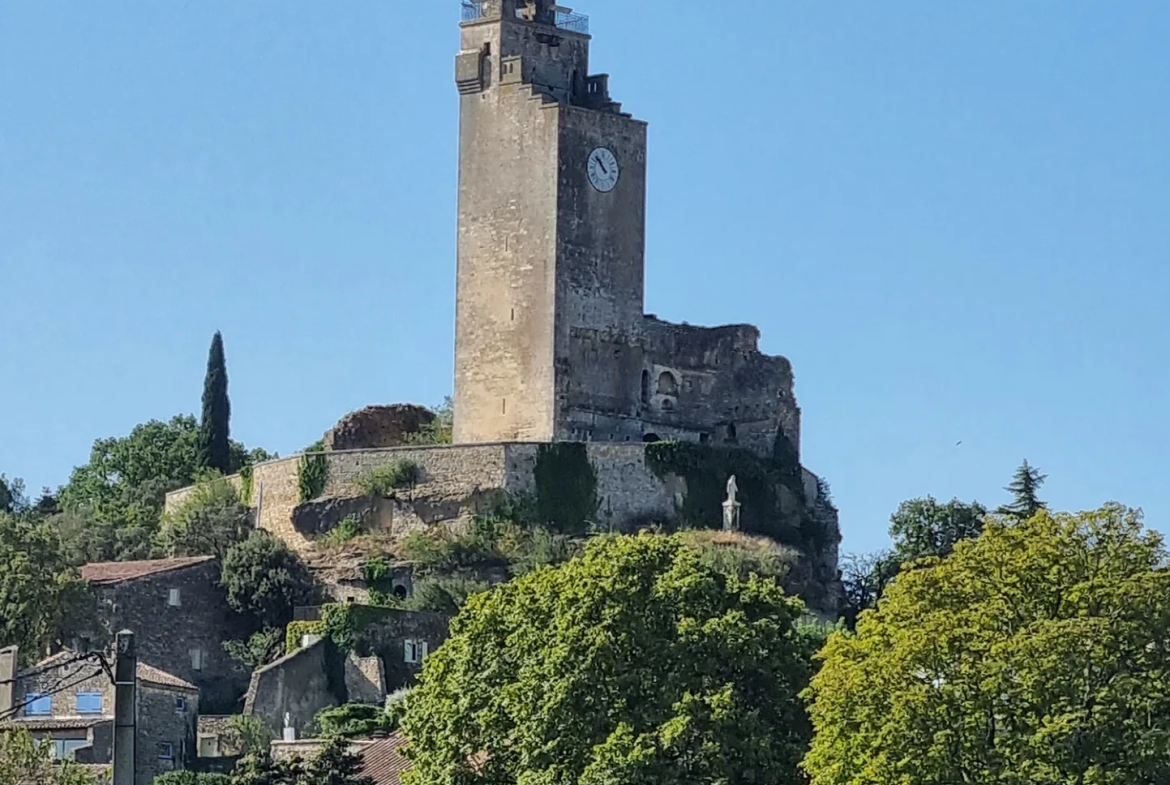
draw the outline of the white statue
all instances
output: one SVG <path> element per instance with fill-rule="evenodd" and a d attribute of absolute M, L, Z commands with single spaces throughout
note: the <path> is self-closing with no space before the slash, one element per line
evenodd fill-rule
<path fill-rule="evenodd" d="M 735 505 L 738 489 L 735 475 L 731 475 L 727 483 L 726 489 L 727 491 L 727 501 Z"/>
<path fill-rule="evenodd" d="M 727 483 L 727 499 L 723 504 L 723 529 L 729 531 L 737 531 L 739 528 L 739 513 L 741 505 L 737 500 L 738 487 L 735 475 L 731 475 Z"/>

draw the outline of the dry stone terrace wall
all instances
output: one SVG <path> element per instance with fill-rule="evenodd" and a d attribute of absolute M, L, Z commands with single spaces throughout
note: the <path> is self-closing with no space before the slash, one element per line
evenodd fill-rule
<path fill-rule="evenodd" d="M 464 526 L 499 493 L 534 493 L 533 475 L 539 443 L 503 443 L 323 452 L 328 464 L 328 477 L 321 499 L 362 496 L 356 481 L 371 469 L 406 460 L 420 465 L 422 480 L 409 495 L 410 500 L 391 503 L 392 532 L 398 534 L 439 524 L 455 527 Z M 618 529 L 638 520 L 663 520 L 672 516 L 677 502 L 685 492 L 685 484 L 680 480 L 664 483 L 646 467 L 643 444 L 588 443 L 586 451 L 597 475 L 598 521 L 607 528 Z M 259 464 L 253 468 L 253 505 L 259 508 L 258 524 L 301 551 L 311 548 L 311 539 L 293 525 L 293 511 L 301 504 L 298 478 L 301 455 Z M 167 494 L 166 507 L 170 511 L 193 491 L 189 487 Z"/>

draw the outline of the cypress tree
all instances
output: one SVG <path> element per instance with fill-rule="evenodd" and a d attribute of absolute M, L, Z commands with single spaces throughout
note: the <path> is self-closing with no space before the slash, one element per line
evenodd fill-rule
<path fill-rule="evenodd" d="M 202 417 L 199 434 L 198 453 L 200 467 L 217 470 L 225 475 L 231 474 L 229 437 L 230 405 L 227 390 L 228 383 L 222 335 L 217 331 L 213 337 L 209 353 L 202 400 Z"/>

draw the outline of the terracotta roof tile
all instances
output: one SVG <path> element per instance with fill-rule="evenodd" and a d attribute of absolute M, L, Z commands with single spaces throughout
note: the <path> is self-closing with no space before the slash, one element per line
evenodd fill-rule
<path fill-rule="evenodd" d="M 407 742 L 406 737 L 396 733 L 384 739 L 375 740 L 361 752 L 362 767 L 359 773 L 373 778 L 376 785 L 402 785 L 401 774 L 411 768 L 412 762 L 404 756 L 401 750 Z"/>
<path fill-rule="evenodd" d="M 181 689 L 194 692 L 198 692 L 197 686 L 178 677 L 146 664 L 139 661 L 137 665 L 137 680 L 141 683 L 151 684 L 157 686 Z"/>
<path fill-rule="evenodd" d="M 84 580 L 98 584 L 114 584 L 205 563 L 215 559 L 211 556 L 204 556 L 141 561 L 111 562 L 92 563 L 84 565 L 81 569 L 81 576 Z"/>
<path fill-rule="evenodd" d="M 113 722 L 113 716 L 98 716 L 80 717 L 76 716 L 72 717 L 15 718 L 0 723 L 0 729 L 26 729 L 31 731 L 48 730 L 66 730 L 85 729 L 106 723 Z"/>

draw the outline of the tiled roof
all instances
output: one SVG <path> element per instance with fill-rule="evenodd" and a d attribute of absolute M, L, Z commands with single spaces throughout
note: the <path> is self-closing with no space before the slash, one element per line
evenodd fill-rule
<path fill-rule="evenodd" d="M 137 665 L 137 680 L 141 683 L 198 692 L 197 686 L 178 677 L 146 664 L 139 661 Z"/>
<path fill-rule="evenodd" d="M 81 568 L 81 577 L 88 582 L 99 584 L 114 584 L 205 563 L 215 558 L 211 556 L 204 556 L 141 561 L 89 563 Z"/>
<path fill-rule="evenodd" d="M 9 729 L 26 729 L 31 731 L 48 730 L 64 730 L 85 729 L 113 721 L 113 716 L 103 716 L 73 717 L 54 717 L 16 718 L 0 723 L 0 728 Z"/>
<path fill-rule="evenodd" d="M 411 768 L 412 762 L 403 755 L 401 748 L 405 746 L 407 740 L 404 736 L 396 733 L 386 738 L 373 741 L 359 754 L 362 762 L 361 774 L 373 778 L 375 785 L 402 785 L 401 774 Z"/>
<path fill-rule="evenodd" d="M 136 670 L 137 680 L 141 683 L 196 692 L 198 692 L 197 686 L 174 675 L 139 661 Z M 77 657 L 75 652 L 68 650 L 64 650 L 37 663 L 32 667 L 17 674 L 17 678 L 25 678 L 32 674 L 38 673 L 51 669 L 57 664 L 66 662 Z"/>

